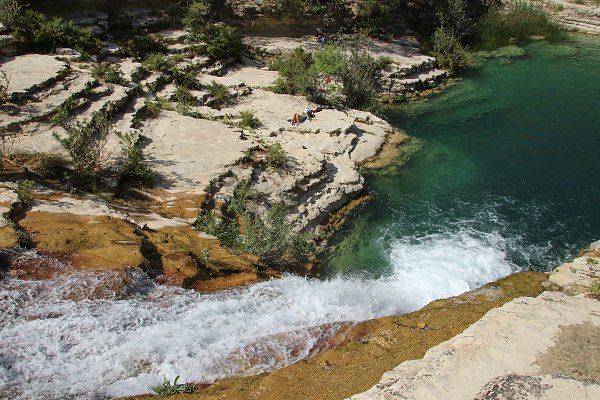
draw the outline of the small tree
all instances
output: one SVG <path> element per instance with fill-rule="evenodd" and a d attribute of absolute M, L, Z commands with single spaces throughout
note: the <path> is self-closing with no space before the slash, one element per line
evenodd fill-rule
<path fill-rule="evenodd" d="M 110 131 L 110 127 L 109 123 L 105 117 L 97 115 L 93 117 L 91 122 L 85 121 L 77 123 L 73 125 L 65 125 L 66 135 L 62 137 L 56 133 L 52 133 L 54 137 L 69 154 L 72 160 L 74 170 L 80 177 L 87 178 L 92 177 L 102 169 L 108 160 L 108 155 L 106 151 L 106 146 Z"/>
<path fill-rule="evenodd" d="M 9 28 L 13 28 L 18 15 L 19 15 L 21 8 L 20 2 L 17 0 L 0 0 L 0 23 Z"/>
<path fill-rule="evenodd" d="M 287 152 L 283 148 L 280 142 L 278 141 L 274 143 L 267 146 L 268 153 L 266 159 L 268 167 L 279 168 L 284 167 L 287 163 Z"/>
<path fill-rule="evenodd" d="M 380 81 L 381 75 L 381 71 L 379 63 L 370 55 L 365 51 L 352 51 L 348 54 L 345 54 L 345 58 L 343 66 L 342 79 L 343 86 L 342 92 L 345 97 L 345 103 L 348 107 L 357 108 L 363 108 L 375 105 L 381 89 Z"/>
<path fill-rule="evenodd" d="M 439 67 L 446 69 L 452 74 L 453 74 L 472 65 L 472 61 L 470 56 L 460 42 L 460 41 L 453 31 L 449 31 L 442 28 L 437 28 L 432 37 L 433 50 L 432 54 L 436 59 Z"/>
<path fill-rule="evenodd" d="M 184 24 L 193 34 L 202 33 L 211 20 L 213 15 L 213 8 L 211 2 L 207 0 L 194 0 L 190 5 L 183 19 Z"/>
<path fill-rule="evenodd" d="M 125 133 L 115 132 L 115 134 L 119 137 L 121 144 L 121 150 L 124 161 L 121 177 L 122 180 L 134 180 L 144 185 L 148 185 L 152 184 L 154 174 L 145 158 L 139 143 L 139 139 L 137 135 L 132 132 Z"/>
<path fill-rule="evenodd" d="M 239 60 L 243 52 L 244 47 L 236 28 L 228 25 L 220 24 L 214 24 L 207 27 L 206 36 L 207 46 L 206 51 L 209 57 L 218 60 L 224 60 L 231 57 Z"/>
<path fill-rule="evenodd" d="M 116 64 L 112 64 L 107 62 L 102 62 L 95 65 L 92 69 L 92 75 L 94 78 L 103 80 L 108 83 L 112 83 L 117 84 L 124 85 L 127 83 L 124 78 L 120 65 Z"/>

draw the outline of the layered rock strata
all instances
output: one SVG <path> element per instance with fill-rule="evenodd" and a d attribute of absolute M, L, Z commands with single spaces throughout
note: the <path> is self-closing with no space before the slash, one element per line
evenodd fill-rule
<path fill-rule="evenodd" d="M 260 280 L 252 264 L 257 260 L 250 255 L 234 256 L 221 247 L 216 239 L 191 230 L 201 209 L 217 213 L 229 202 L 242 181 L 251 181 L 255 190 L 253 210 L 263 214 L 275 203 L 283 202 L 289 211 L 288 220 L 295 229 L 313 232 L 335 212 L 364 191 L 364 183 L 359 171 L 361 163 L 372 160 L 387 142 L 393 147 L 407 139 L 383 120 L 369 113 L 350 110 L 323 109 L 311 120 L 293 127 L 288 119 L 314 105 L 299 97 L 277 94 L 268 90 L 278 75 L 254 60 L 244 59 L 244 63 L 228 68 L 220 67 L 218 75 L 212 75 L 212 66 L 192 53 L 186 51 L 167 56 L 175 60 L 177 70 L 195 69 L 194 78 L 200 88 L 219 83 L 227 92 L 228 100 L 223 104 L 216 101 L 209 90 L 192 90 L 194 101 L 184 110 L 177 111 L 177 88 L 172 82 L 171 72 L 145 72 L 140 63 L 128 58 L 113 58 L 112 63 L 119 66 L 124 79 L 114 84 L 93 73 L 94 63 L 60 56 L 30 54 L 3 59 L 0 67 L 9 77 L 9 101 L 0 108 L 0 126 L 4 155 L 2 185 L 4 191 L 14 197 L 20 181 L 27 178 L 38 182 L 31 190 L 32 204 L 26 205 L 7 199 L 1 241 L 3 249 L 10 248 L 19 242 L 51 254 L 67 255 L 76 268 L 146 268 L 162 281 L 200 289 L 213 290 Z M 67 134 L 56 117 L 66 119 L 69 124 L 89 124 L 96 115 L 104 115 L 113 125 L 103 152 L 106 158 L 101 184 L 105 193 L 95 194 L 80 193 L 64 175 L 68 175 L 69 155 L 56 139 Z M 130 134 L 139 141 L 143 154 L 155 175 L 153 188 L 120 186 L 118 177 L 124 161 L 118 132 Z M 267 159 L 269 148 L 278 143 L 286 156 L 282 167 L 268 166 Z M 420 63 L 423 56 L 404 51 L 401 45 L 388 50 L 388 55 L 397 53 L 397 65 L 413 57 Z M 184 44 L 185 32 L 171 30 L 160 33 L 170 45 Z M 242 126 L 240 114 L 251 111 L 260 123 L 254 128 Z M 161 104 L 162 109 L 149 113 L 149 103 Z"/>

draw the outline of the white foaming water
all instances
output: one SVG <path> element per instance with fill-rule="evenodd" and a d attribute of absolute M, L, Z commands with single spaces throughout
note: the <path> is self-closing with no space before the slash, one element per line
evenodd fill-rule
<path fill-rule="evenodd" d="M 72 292 L 81 292 L 82 284 L 91 295 L 90 285 L 102 286 L 102 281 L 86 273 L 45 281 L 26 281 L 9 278 L 0 282 L 0 397 L 23 399 L 41 397 L 50 399 L 77 398 L 91 399 L 145 393 L 151 386 L 160 384 L 164 376 L 171 378 L 181 374 L 180 381 L 208 382 L 228 376 L 253 374 L 282 367 L 305 357 L 319 347 L 319 342 L 335 333 L 342 321 L 358 321 L 415 310 L 434 299 L 456 295 L 510 273 L 513 267 L 506 259 L 501 238 L 493 235 L 481 236 L 462 233 L 455 235 L 440 235 L 392 243 L 390 257 L 395 272 L 388 277 L 368 280 L 337 277 L 326 281 L 313 280 L 288 275 L 279 280 L 266 282 L 236 290 L 203 295 L 190 291 L 153 284 L 141 273 L 133 276 L 129 291 L 136 293 L 120 298 L 97 298 L 72 301 Z"/>
<path fill-rule="evenodd" d="M 391 264 L 395 267 L 395 278 L 400 281 L 409 282 L 411 289 L 419 294 L 421 303 L 425 304 L 436 299 L 454 296 L 473 289 L 507 275 L 518 268 L 506 259 L 505 240 L 497 234 L 483 234 L 479 232 L 475 235 L 467 230 L 463 230 L 451 236 L 440 234 L 395 241 L 392 246 L 389 256 Z"/>

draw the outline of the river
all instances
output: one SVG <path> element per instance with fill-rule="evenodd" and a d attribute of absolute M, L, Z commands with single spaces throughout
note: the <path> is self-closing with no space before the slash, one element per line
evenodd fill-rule
<path fill-rule="evenodd" d="M 115 275 L 80 272 L 40 282 L 9 277 L 0 282 L 0 398 L 101 398 L 148 392 L 150 387 L 181 374 L 180 381 L 208 382 L 229 376 L 253 374 L 282 367 L 317 351 L 319 343 L 338 329 L 338 322 L 357 321 L 415 310 L 431 300 L 460 293 L 519 270 L 547 270 L 575 254 L 579 248 L 600 236 L 600 174 L 600 39 L 579 37 L 566 44 L 532 43 L 521 56 L 490 57 L 476 70 L 437 96 L 393 110 L 389 115 L 396 125 L 418 138 L 420 145 L 406 164 L 392 166 L 366 177 L 373 200 L 351 216 L 347 224 L 331 241 L 332 250 L 323 257 L 324 280 L 308 279 L 288 275 L 279 280 L 209 295 L 156 284 L 139 271 L 126 278 L 126 290 L 118 294 L 109 291 Z M 41 258 L 35 251 L 22 252 L 21 257 L 29 262 Z M 58 261 L 53 261 L 55 269 L 69 269 Z"/>

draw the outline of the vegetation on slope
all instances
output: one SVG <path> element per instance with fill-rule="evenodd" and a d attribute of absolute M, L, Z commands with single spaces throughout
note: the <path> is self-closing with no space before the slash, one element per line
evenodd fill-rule
<path fill-rule="evenodd" d="M 478 22 L 475 37 L 475 42 L 478 48 L 485 49 L 492 49 L 507 45 L 513 42 L 523 41 L 528 39 L 532 36 L 542 36 L 548 40 L 555 41 L 564 39 L 566 34 L 564 28 L 558 23 L 552 20 L 543 8 L 542 3 L 524 0 L 511 1 L 506 10 L 502 10 L 494 8 Z"/>

